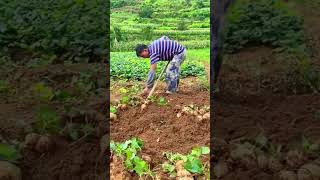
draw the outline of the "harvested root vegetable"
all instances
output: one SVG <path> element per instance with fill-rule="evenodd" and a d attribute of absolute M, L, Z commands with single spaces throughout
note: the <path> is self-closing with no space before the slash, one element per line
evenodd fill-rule
<path fill-rule="evenodd" d="M 142 155 L 142 159 L 144 160 L 149 164 L 151 164 L 152 160 L 150 156 L 146 155 Z"/>
<path fill-rule="evenodd" d="M 121 104 L 120 109 L 121 110 L 126 110 L 127 109 L 127 105 L 125 104 Z"/>
<path fill-rule="evenodd" d="M 286 156 L 286 161 L 288 165 L 292 168 L 296 168 L 300 166 L 304 163 L 304 160 L 303 153 L 296 150 L 292 150 L 288 152 Z"/>
<path fill-rule="evenodd" d="M 298 179 L 299 180 L 313 180 L 313 176 L 312 176 L 311 172 L 306 169 L 302 168 L 300 168 L 297 173 Z"/>
<path fill-rule="evenodd" d="M 47 136 L 41 136 L 38 141 L 35 147 L 35 151 L 36 150 L 41 153 L 43 153 L 47 152 L 53 147 L 53 143 L 51 139 Z"/>
<path fill-rule="evenodd" d="M 113 113 L 110 113 L 110 120 L 116 120 L 117 119 L 117 115 Z"/>
<path fill-rule="evenodd" d="M 184 107 L 182 110 L 183 113 L 189 114 L 192 110 L 192 109 L 188 107 Z"/>
<path fill-rule="evenodd" d="M 279 175 L 279 179 L 282 180 L 297 180 L 298 178 L 297 174 L 296 173 L 292 171 L 283 170 L 281 171 L 280 171 L 278 175 Z"/>
<path fill-rule="evenodd" d="M 204 120 L 209 119 L 210 119 L 210 113 L 208 113 L 210 112 L 206 113 L 203 115 L 203 119 L 206 119 Z"/>
<path fill-rule="evenodd" d="M 267 169 L 268 167 L 268 160 L 267 156 L 263 154 L 259 154 L 257 157 L 257 162 L 260 169 Z"/>
<path fill-rule="evenodd" d="M 306 164 L 302 166 L 301 167 L 298 171 L 298 174 L 299 180 L 301 179 L 299 178 L 303 178 L 312 177 L 311 179 L 320 179 L 320 166 L 316 164 L 312 163 L 307 163 L 309 164 Z"/>
<path fill-rule="evenodd" d="M 38 141 L 41 136 L 39 134 L 33 133 L 29 133 L 31 134 L 27 134 L 25 138 L 25 145 L 29 147 L 33 147 L 32 148 L 36 145 Z"/>
<path fill-rule="evenodd" d="M 282 169 L 282 165 L 279 159 L 278 159 L 274 157 L 270 157 L 268 161 L 268 168 L 273 171 L 276 172 L 281 170 Z"/>
<path fill-rule="evenodd" d="M 146 104 L 142 104 L 141 106 L 141 110 L 142 112 L 145 108 L 146 110 L 147 105 Z"/>
<path fill-rule="evenodd" d="M 256 167 L 257 165 L 257 164 L 254 158 L 250 156 L 245 156 L 240 159 L 241 163 L 248 169 L 251 169 Z"/>
<path fill-rule="evenodd" d="M 181 113 L 177 113 L 177 117 L 179 118 L 183 115 Z"/>
<path fill-rule="evenodd" d="M 199 110 L 199 114 L 203 115 L 203 114 L 207 113 L 206 112 L 203 108 Z"/>
<path fill-rule="evenodd" d="M 230 155 L 233 160 L 238 160 L 245 156 L 254 157 L 253 145 L 252 145 L 248 143 L 243 143 L 245 144 L 238 144 L 236 148 L 231 150 L 231 151 Z"/>
<path fill-rule="evenodd" d="M 203 116 L 199 115 L 197 117 L 199 121 L 202 121 L 203 120 Z"/>
<path fill-rule="evenodd" d="M 228 174 L 229 169 L 228 168 L 227 163 L 226 163 L 222 161 L 223 162 L 218 162 L 218 163 L 214 165 L 214 174 L 217 178 L 221 178 L 227 174 Z"/>
<path fill-rule="evenodd" d="M 187 171 L 183 166 L 184 162 L 181 160 L 179 161 L 177 161 L 175 165 L 177 173 L 177 180 L 193 180 L 193 178 L 190 172 Z"/>

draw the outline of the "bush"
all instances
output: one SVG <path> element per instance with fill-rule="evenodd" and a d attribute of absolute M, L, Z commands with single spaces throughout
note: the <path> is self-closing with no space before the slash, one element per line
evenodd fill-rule
<path fill-rule="evenodd" d="M 146 26 L 148 27 L 143 27 L 141 33 L 142 39 L 145 40 L 152 40 L 154 30 L 153 29 L 151 26 Z"/>
<path fill-rule="evenodd" d="M 136 4 L 136 0 L 111 0 L 111 8 L 118 8 L 128 5 L 134 5 Z"/>
<path fill-rule="evenodd" d="M 179 30 L 183 31 L 188 29 L 187 22 L 182 20 L 183 21 L 179 21 L 177 25 L 177 30 Z"/>
<path fill-rule="evenodd" d="M 151 18 L 153 13 L 153 9 L 152 7 L 143 5 L 143 7 L 142 5 L 140 9 L 139 16 L 142 18 Z"/>
<path fill-rule="evenodd" d="M 302 20 L 288 11 L 285 7 L 281 5 L 281 2 L 270 0 L 255 1 L 251 0 L 244 1 L 242 0 L 235 4 L 231 9 L 230 14 L 228 14 L 228 23 L 224 32 L 225 41 L 224 46 L 227 52 L 232 52 L 248 45 L 261 44 L 269 45 L 273 47 L 279 47 L 284 49 L 284 50 L 292 48 L 299 48 L 305 44 L 302 29 Z"/>
<path fill-rule="evenodd" d="M 106 49 L 107 39 L 107 28 L 106 15 L 109 4 L 105 0 L 87 1 L 61 0 L 51 1 L 28 0 L 12 1 L 6 0 L 0 2 L 0 47 L 9 47 L 13 49 L 20 49 L 27 52 L 47 54 L 54 54 L 58 57 L 63 56 L 63 59 L 69 59 L 72 61 L 77 57 L 83 57 L 92 58 L 97 55 L 101 61 Z"/>

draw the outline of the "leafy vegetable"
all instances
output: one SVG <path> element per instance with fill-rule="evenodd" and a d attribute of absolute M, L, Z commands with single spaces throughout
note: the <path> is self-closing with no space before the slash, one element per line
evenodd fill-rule
<path fill-rule="evenodd" d="M 158 103 L 157 104 L 161 106 L 163 106 L 167 105 L 167 102 L 165 98 L 164 97 L 160 97 Z"/>
<path fill-rule="evenodd" d="M 165 157 L 167 158 L 169 162 L 164 162 L 166 163 L 162 164 L 162 169 L 166 172 L 173 175 L 176 173 L 174 164 L 178 161 L 181 160 L 183 160 L 184 164 L 184 168 L 188 171 L 192 173 L 201 174 L 201 176 L 204 172 L 204 168 L 200 159 L 201 155 L 205 155 L 210 153 L 210 149 L 207 147 L 194 147 L 189 154 L 185 155 L 184 155 L 177 153 L 172 153 L 168 152 L 164 153 Z"/>
<path fill-rule="evenodd" d="M 123 158 L 124 158 L 124 162 L 125 166 L 129 171 L 133 171 L 139 175 L 140 177 L 144 175 L 150 176 L 154 176 L 152 171 L 150 170 L 150 166 L 143 160 L 137 155 L 137 152 L 142 149 L 143 143 L 140 139 L 136 138 L 131 138 L 133 139 L 128 140 L 123 143 L 119 143 L 112 141 L 110 143 L 110 148 L 113 153 L 117 156 Z"/>

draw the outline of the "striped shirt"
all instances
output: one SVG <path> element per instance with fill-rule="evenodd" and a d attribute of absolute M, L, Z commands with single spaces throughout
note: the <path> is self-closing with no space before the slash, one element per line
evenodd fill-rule
<path fill-rule="evenodd" d="M 154 41 L 148 46 L 148 50 L 150 57 L 150 63 L 153 64 L 157 63 L 159 61 L 169 61 L 173 59 L 174 55 L 176 55 L 182 53 L 185 49 L 185 47 L 173 40 L 171 40 L 167 37 L 166 36 L 162 36 L 161 38 Z"/>

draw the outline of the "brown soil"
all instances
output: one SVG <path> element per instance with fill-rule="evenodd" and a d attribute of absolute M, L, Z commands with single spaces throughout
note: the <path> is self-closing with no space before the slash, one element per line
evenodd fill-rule
<path fill-rule="evenodd" d="M 166 160 L 161 153 L 165 152 L 172 152 L 186 154 L 190 152 L 193 147 L 198 146 L 209 146 L 210 136 L 210 124 L 209 120 L 200 121 L 194 116 L 183 115 L 179 118 L 177 118 L 177 114 L 183 106 L 193 104 L 198 106 L 209 105 L 209 91 L 204 91 L 200 92 L 197 88 L 196 82 L 196 78 L 187 78 L 181 80 L 181 83 L 178 94 L 172 95 L 167 95 L 163 94 L 165 87 L 162 83 L 156 92 L 157 96 L 163 96 L 169 101 L 167 106 L 162 106 L 160 107 L 154 103 L 149 104 L 144 112 L 140 112 L 140 107 L 132 107 L 125 111 L 121 111 L 119 114 L 118 120 L 111 122 L 111 139 L 113 140 L 122 142 L 133 137 L 137 137 L 142 139 L 144 143 L 141 153 L 152 158 L 151 168 L 159 167 Z M 131 179 L 136 179 L 136 177 L 132 177 Z"/>
<path fill-rule="evenodd" d="M 292 88 L 288 87 L 288 82 L 284 77 L 283 70 L 290 68 L 284 64 L 279 55 L 274 53 L 270 48 L 264 47 L 247 48 L 236 54 L 226 56 L 221 72 L 220 81 L 220 90 L 215 97 L 215 119 L 214 138 L 215 156 L 213 157 L 214 164 L 218 161 L 227 162 L 229 170 L 227 174 L 219 179 L 228 180 L 234 180 L 257 179 L 261 180 L 278 179 L 277 172 L 270 169 L 262 169 L 257 166 L 249 168 L 242 163 L 231 159 L 230 153 L 236 143 L 252 142 L 259 133 L 263 133 L 270 143 L 282 145 L 281 153 L 279 158 L 283 170 L 290 170 L 296 173 L 297 169 L 291 167 L 286 163 L 284 155 L 289 151 L 297 149 L 302 152 L 302 136 L 304 136 L 313 143 L 320 144 L 320 118 L 319 114 L 320 106 L 320 95 L 311 92 L 297 93 Z M 305 11 L 305 7 L 300 7 L 300 12 L 304 16 L 308 34 L 315 42 L 311 45 L 315 49 L 319 49 L 319 35 L 318 31 L 320 23 L 314 19 L 319 19 L 319 15 L 313 13 L 311 17 L 310 11 Z M 310 162 L 320 155 L 305 154 L 303 163 Z M 312 60 L 315 65 L 320 63 L 319 53 L 315 53 Z"/>
<path fill-rule="evenodd" d="M 99 141 L 102 136 L 107 133 L 105 112 L 106 106 L 106 99 L 105 94 L 107 85 L 103 80 L 105 76 L 105 64 L 86 64 L 66 65 L 58 64 L 37 68 L 31 69 L 21 66 L 19 66 L 11 71 L 14 75 L 6 74 L 1 74 L 10 84 L 10 94 L 3 96 L 4 100 L 0 104 L 0 117 L 1 129 L 0 142 L 13 143 L 15 141 L 22 145 L 26 135 L 35 131 L 33 124 L 36 120 L 36 114 L 37 108 L 43 105 L 48 105 L 56 111 L 62 121 L 62 126 L 71 122 L 71 119 L 64 111 L 64 106 L 70 106 L 82 111 L 83 114 L 75 116 L 72 121 L 81 124 L 90 124 L 94 129 L 93 133 L 87 137 L 74 141 L 65 135 L 55 134 L 49 135 L 54 145 L 49 151 L 42 154 L 31 148 L 23 148 L 21 152 L 22 157 L 17 164 L 21 168 L 23 180 L 54 180 L 58 179 L 83 180 L 105 179 L 106 175 L 106 162 L 100 151 Z M 99 88 L 102 88 L 101 93 L 92 94 L 85 97 L 79 96 L 75 99 L 67 103 L 54 100 L 47 103 L 39 102 L 32 94 L 30 90 L 34 84 L 42 81 L 52 88 L 55 92 L 59 89 L 68 89 L 72 94 L 76 95 L 74 89 L 70 86 L 70 82 L 73 77 L 78 77 L 80 72 L 86 70 L 90 70 L 97 73 L 92 76 L 94 82 L 97 82 Z M 95 116 L 89 115 L 90 114 L 100 114 L 103 118 Z"/>

